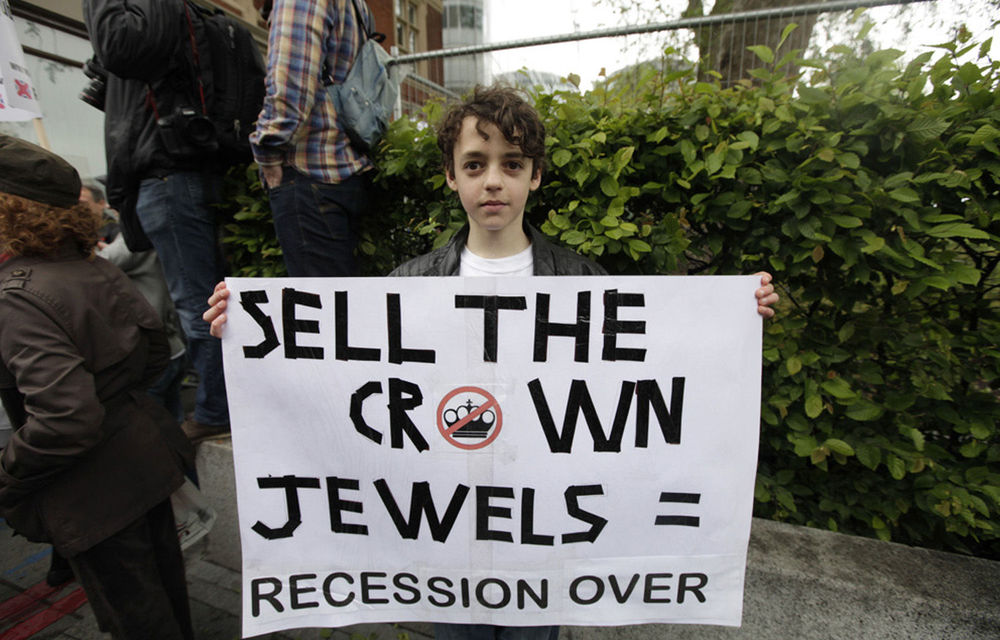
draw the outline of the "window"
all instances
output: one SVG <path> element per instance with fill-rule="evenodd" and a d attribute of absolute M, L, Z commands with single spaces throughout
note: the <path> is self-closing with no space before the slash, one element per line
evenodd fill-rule
<path fill-rule="evenodd" d="M 403 53 L 414 53 L 418 47 L 420 29 L 418 23 L 419 11 L 416 3 L 405 0 L 395 0 L 396 18 L 396 44 Z"/>
<path fill-rule="evenodd" d="M 465 5 L 459 5 L 459 16 L 458 24 L 461 28 L 474 29 L 478 30 L 482 29 L 483 19 L 481 8 Z"/>

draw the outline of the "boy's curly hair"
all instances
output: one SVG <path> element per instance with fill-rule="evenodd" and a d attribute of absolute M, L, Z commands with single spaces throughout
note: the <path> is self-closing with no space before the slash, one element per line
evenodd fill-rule
<path fill-rule="evenodd" d="M 477 119 L 476 129 L 484 139 L 489 138 L 480 126 L 484 123 L 491 123 L 497 127 L 509 143 L 520 148 L 525 157 L 533 161 L 532 174 L 537 175 L 545 169 L 545 129 L 538 113 L 521 95 L 515 88 L 498 85 L 488 87 L 477 86 L 469 97 L 449 109 L 438 127 L 437 143 L 441 151 L 445 171 L 449 176 L 454 175 L 454 147 L 461 133 L 464 118 L 471 116 Z"/>
<path fill-rule="evenodd" d="M 13 256 L 48 256 L 56 253 L 64 243 L 72 243 L 82 254 L 89 255 L 96 246 L 101 219 L 81 203 L 65 209 L 0 192 L 0 252 L 8 252 Z"/>

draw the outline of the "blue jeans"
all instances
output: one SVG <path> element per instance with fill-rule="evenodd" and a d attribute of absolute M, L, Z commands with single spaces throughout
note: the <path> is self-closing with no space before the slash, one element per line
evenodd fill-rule
<path fill-rule="evenodd" d="M 136 210 L 143 229 L 156 249 L 187 341 L 188 355 L 199 376 L 193 419 L 203 424 L 220 425 L 229 423 L 228 406 L 223 372 L 221 342 L 209 334 L 209 324 L 201 319 L 215 286 L 224 276 L 223 262 L 217 239 L 216 214 L 210 205 L 221 199 L 222 176 L 207 173 L 179 172 L 163 178 L 144 179 L 141 184 Z"/>
<path fill-rule="evenodd" d="M 269 198 L 276 232 L 289 277 L 359 276 L 359 268 L 354 254 L 358 241 L 360 218 L 369 210 L 370 178 L 364 174 L 357 174 L 340 183 L 331 184 L 320 182 L 285 165 L 283 169 L 281 184 L 269 190 Z"/>
<path fill-rule="evenodd" d="M 434 623 L 435 640 L 557 640 L 559 633 L 559 626 L 515 627 L 500 626 L 483 624 L 468 624 Z"/>

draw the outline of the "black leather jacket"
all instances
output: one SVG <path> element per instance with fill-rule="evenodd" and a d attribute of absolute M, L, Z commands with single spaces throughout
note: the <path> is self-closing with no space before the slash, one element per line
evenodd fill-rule
<path fill-rule="evenodd" d="M 542 276 L 561 275 L 607 275 L 606 271 L 598 264 L 568 249 L 550 243 L 545 236 L 529 224 L 524 223 L 524 229 L 531 241 L 534 275 Z M 457 232 L 445 246 L 413 259 L 401 265 L 391 272 L 389 276 L 450 276 L 459 275 L 461 254 L 466 244 L 470 228 L 466 225 Z"/>

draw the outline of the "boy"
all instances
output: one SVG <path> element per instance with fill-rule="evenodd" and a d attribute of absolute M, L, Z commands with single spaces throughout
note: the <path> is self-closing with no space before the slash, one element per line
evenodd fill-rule
<path fill-rule="evenodd" d="M 573 251 L 554 245 L 524 220 L 524 210 L 528 195 L 539 187 L 545 162 L 545 130 L 537 112 L 513 88 L 495 87 L 477 88 L 469 98 L 449 110 L 439 127 L 438 144 L 442 152 L 447 184 L 458 194 L 469 222 L 443 247 L 404 263 L 392 272 L 390 276 L 451 276 L 607 275 L 602 267 Z M 525 627 L 507 627 L 491 625 L 436 623 L 435 635 L 438 640 L 556 640 L 559 626 Z M 211 333 L 219 338 L 226 319 L 224 313 L 228 293 L 223 283 L 219 283 L 203 319 L 212 323 Z M 756 292 L 758 312 L 767 319 L 775 315 L 772 306 L 778 299 L 769 274 L 761 273 L 761 287 Z"/>
<path fill-rule="evenodd" d="M 565 275 L 607 275 L 603 268 L 574 252 L 548 242 L 542 234 L 524 222 L 524 209 L 529 193 L 539 187 L 545 160 L 545 131 L 537 112 L 511 88 L 478 88 L 469 99 L 449 110 L 439 128 L 438 145 L 441 149 L 448 186 L 457 192 L 469 222 L 442 248 L 409 261 L 392 272 L 390 276 L 434 276 L 455 275 L 470 276 Z"/>

